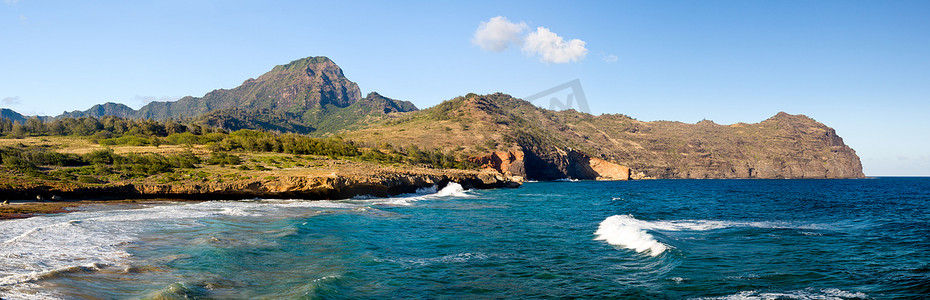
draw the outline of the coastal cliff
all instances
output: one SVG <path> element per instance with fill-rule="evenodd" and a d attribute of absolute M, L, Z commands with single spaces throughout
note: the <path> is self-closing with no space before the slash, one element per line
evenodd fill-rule
<path fill-rule="evenodd" d="M 452 99 L 425 110 L 389 116 L 372 122 L 365 128 L 346 133 L 350 138 L 366 142 L 388 142 L 398 145 L 414 145 L 424 148 L 459 149 L 472 153 L 471 160 L 484 167 L 531 180 L 551 180 L 563 178 L 616 180 L 658 178 L 705 179 L 722 178 L 864 178 L 861 162 L 853 149 L 847 145 L 835 130 L 804 115 L 793 115 L 782 112 L 762 122 L 722 125 L 706 120 L 694 124 L 666 121 L 643 122 L 620 114 L 592 115 L 571 110 L 553 111 L 540 108 L 528 102 L 499 93 L 488 95 L 469 95 Z"/>

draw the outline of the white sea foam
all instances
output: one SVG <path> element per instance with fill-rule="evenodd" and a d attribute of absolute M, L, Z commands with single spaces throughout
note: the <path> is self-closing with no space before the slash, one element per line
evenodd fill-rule
<path fill-rule="evenodd" d="M 478 252 L 475 253 L 469 252 L 453 254 L 438 257 L 426 258 L 387 259 L 375 259 L 379 262 L 387 262 L 398 263 L 408 268 L 413 267 L 419 267 L 437 264 L 453 264 L 466 263 L 475 260 L 486 260 L 493 257 L 498 257 L 498 255 L 491 255 Z"/>
<path fill-rule="evenodd" d="M 595 240 L 603 240 L 610 244 L 641 252 L 649 251 L 649 255 L 656 256 L 667 250 L 669 246 L 658 241 L 649 231 L 703 231 L 737 227 L 768 228 L 774 229 L 783 228 L 806 229 L 818 229 L 820 226 L 810 225 L 798 226 L 783 222 L 750 222 L 703 220 L 696 220 L 646 221 L 637 219 L 630 215 L 614 215 L 601 222 L 598 229 L 595 233 Z"/>
<path fill-rule="evenodd" d="M 740 292 L 736 294 L 718 297 L 695 298 L 695 299 L 718 300 L 764 300 L 787 299 L 814 300 L 832 300 L 855 299 L 864 299 L 869 298 L 867 294 L 859 292 L 850 292 L 834 288 L 818 289 L 808 289 L 784 292 L 769 292 L 747 291 Z"/>
<path fill-rule="evenodd" d="M 627 215 L 615 215 L 608 218 L 601 222 L 598 229 L 595 233 L 597 235 L 596 240 L 603 240 L 612 245 L 618 245 L 639 252 L 644 252 L 648 251 L 651 256 L 657 256 L 669 248 L 655 239 L 652 235 L 646 232 L 648 228 L 648 222 L 635 219 L 631 216 Z"/>
<path fill-rule="evenodd" d="M 559 182 L 578 182 L 579 180 L 580 179 L 564 178 L 559 178 L 561 179 L 556 179 L 552 181 Z"/>
<path fill-rule="evenodd" d="M 282 211 L 288 211 L 295 207 L 341 208 L 358 206 L 353 204 L 328 201 L 213 201 L 197 203 L 164 204 L 132 209 L 89 211 L 4 221 L 0 222 L 0 298 L 31 298 L 34 294 L 34 282 L 74 270 L 89 270 L 106 266 L 123 264 L 130 255 L 126 251 L 126 246 L 134 242 L 137 235 L 148 228 L 185 224 L 191 223 L 187 221 L 171 223 L 170 219 L 176 221 L 225 216 L 246 217 L 266 215 L 277 215 Z"/>
<path fill-rule="evenodd" d="M 416 194 L 392 198 L 366 200 L 361 203 L 352 200 L 346 201 L 265 200 L 247 201 L 211 201 L 196 203 L 180 203 L 151 205 L 128 209 L 87 211 L 4 221 L 0 222 L 0 298 L 33 298 L 37 291 L 34 283 L 52 275 L 66 273 L 70 270 L 87 270 L 125 264 L 130 254 L 126 252 L 126 247 L 137 240 L 137 235 L 150 228 L 164 228 L 168 226 L 198 226 L 197 218 L 234 217 L 283 216 L 295 213 L 301 214 L 314 213 L 314 208 L 331 209 L 360 209 L 372 204 L 386 204 L 409 205 L 414 201 L 454 196 L 465 197 L 470 196 L 458 183 L 450 183 L 441 190 L 434 187 L 418 190 Z"/>
<path fill-rule="evenodd" d="M 388 205 L 408 206 L 417 201 L 428 200 L 450 197 L 469 197 L 471 196 L 459 183 L 451 182 L 441 189 L 440 189 L 435 185 L 428 187 L 417 189 L 415 193 L 402 195 L 396 197 L 386 198 L 378 198 L 366 200 L 360 200 L 372 204 Z"/>
<path fill-rule="evenodd" d="M 459 184 L 454 182 L 450 182 L 447 186 L 440 190 L 433 196 L 440 197 L 452 196 L 457 197 L 465 197 L 470 196 L 463 187 Z"/>

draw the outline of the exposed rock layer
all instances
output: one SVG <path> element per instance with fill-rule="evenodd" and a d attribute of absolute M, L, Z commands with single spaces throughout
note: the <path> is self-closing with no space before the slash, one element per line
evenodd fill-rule
<path fill-rule="evenodd" d="M 166 198 L 189 199 L 236 199 L 259 198 L 318 199 L 345 199 L 360 195 L 383 197 L 414 192 L 420 188 L 436 186 L 441 188 L 452 182 L 458 183 L 468 189 L 475 189 L 518 187 L 522 181 L 508 178 L 496 172 L 482 171 L 438 170 L 425 172 L 409 171 L 390 172 L 381 170 L 362 175 L 351 174 L 347 175 L 334 174 L 319 176 L 281 176 L 271 179 L 256 179 L 227 182 L 207 182 L 188 184 L 162 184 L 142 183 L 87 187 L 77 187 L 67 188 L 43 186 L 24 188 L 8 188 L 0 191 L 0 199 L 34 199 L 38 196 L 48 199 L 55 195 L 68 200 L 78 199 L 111 198 Z"/>

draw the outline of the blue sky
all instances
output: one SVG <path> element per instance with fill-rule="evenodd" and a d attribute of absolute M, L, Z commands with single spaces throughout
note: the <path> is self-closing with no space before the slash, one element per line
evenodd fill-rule
<path fill-rule="evenodd" d="M 62 111 L 81 110 L 106 101 L 120 102 L 138 108 L 147 101 L 176 99 L 188 95 L 200 96 L 216 88 L 232 88 L 283 63 L 306 56 L 330 56 L 365 93 L 375 91 L 393 98 L 408 100 L 423 108 L 465 93 L 505 92 L 521 98 L 576 78 L 581 80 L 592 113 L 622 113 L 641 120 L 674 120 L 692 123 L 706 118 L 721 124 L 762 121 L 780 111 L 805 114 L 834 128 L 860 155 L 867 175 L 930 175 L 930 8 L 929 1 L 682 1 L 526 2 L 472 1 L 463 3 L 346 1 L 309 2 L 247 1 L 69 1 L 3 0 L 0 6 L 0 105 L 26 114 L 59 115 Z M 566 41 L 583 40 L 584 54 L 573 52 L 574 62 L 543 62 L 538 54 L 523 52 L 519 41 L 502 51 L 489 51 L 473 42 L 480 25 L 499 15 L 521 26 L 520 39 L 542 27 Z"/>

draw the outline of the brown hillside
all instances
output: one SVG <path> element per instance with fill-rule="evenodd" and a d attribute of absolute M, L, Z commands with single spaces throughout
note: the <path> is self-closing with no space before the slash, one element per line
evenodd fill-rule
<path fill-rule="evenodd" d="M 505 173 L 543 180 L 562 178 L 594 179 L 599 178 L 622 179 L 624 175 L 616 174 L 606 176 L 594 170 L 591 158 L 616 165 L 629 166 L 632 178 L 863 178 L 859 158 L 832 129 L 806 116 L 781 113 L 760 123 L 748 124 L 718 125 L 709 120 L 693 124 L 664 121 L 644 122 L 622 115 L 608 115 L 594 116 L 574 111 L 550 111 L 504 94 L 470 95 L 458 97 L 426 110 L 393 115 L 370 123 L 361 130 L 345 133 L 349 138 L 372 144 L 387 142 L 394 145 L 463 150 L 477 162 L 500 169 Z M 504 164 L 492 162 L 514 160 L 513 157 L 522 157 L 516 161 Z M 620 170 L 611 166 L 600 170 Z"/>

